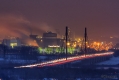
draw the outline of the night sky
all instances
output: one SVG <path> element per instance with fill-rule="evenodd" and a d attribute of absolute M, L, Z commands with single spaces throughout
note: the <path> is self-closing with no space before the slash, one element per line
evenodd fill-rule
<path fill-rule="evenodd" d="M 87 27 L 88 29 L 88 34 L 89 38 L 97 39 L 98 38 L 102 36 L 111 37 L 109 36 L 118 37 L 119 31 L 119 0 L 0 0 L 0 38 L 4 38 L 8 36 L 12 36 L 25 38 L 28 37 L 32 29 L 32 33 L 41 35 L 44 31 L 48 31 L 58 32 L 58 33 L 63 35 L 65 32 L 65 27 L 68 26 L 71 30 L 72 35 L 82 37 L 84 33 L 84 28 Z"/>

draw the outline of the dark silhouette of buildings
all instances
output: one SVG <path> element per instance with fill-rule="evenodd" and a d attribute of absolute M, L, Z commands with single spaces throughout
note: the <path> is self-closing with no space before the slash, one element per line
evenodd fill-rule
<path fill-rule="evenodd" d="M 37 40 L 36 41 L 39 46 L 40 47 L 44 48 L 49 47 L 61 47 L 63 42 L 63 39 L 57 37 L 57 34 L 49 31 L 50 32 L 43 33 L 42 37 L 40 37 L 37 35 L 30 35 L 30 39 L 31 37 L 33 40 Z"/>

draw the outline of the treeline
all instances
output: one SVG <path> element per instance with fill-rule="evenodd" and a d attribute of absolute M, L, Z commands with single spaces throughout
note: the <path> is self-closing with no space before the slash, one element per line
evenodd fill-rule
<path fill-rule="evenodd" d="M 20 46 L 12 48 L 2 44 L 0 44 L 0 54 L 20 54 L 24 55 L 29 54 L 38 54 L 37 47 L 29 46 Z"/>

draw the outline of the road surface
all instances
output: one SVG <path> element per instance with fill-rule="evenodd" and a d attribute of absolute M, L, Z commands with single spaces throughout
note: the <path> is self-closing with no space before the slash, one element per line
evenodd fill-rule
<path fill-rule="evenodd" d="M 111 55 L 114 53 L 112 52 L 107 52 L 103 53 L 99 53 L 93 54 L 89 54 L 85 56 L 85 55 L 76 56 L 72 57 L 68 57 L 66 61 L 66 58 L 57 59 L 53 60 L 40 63 L 29 65 L 22 66 L 14 67 L 15 68 L 20 68 L 33 67 L 41 67 L 50 66 L 54 66 L 63 64 L 75 61 L 82 60 L 90 58 L 93 58 L 99 56 L 104 56 Z"/>

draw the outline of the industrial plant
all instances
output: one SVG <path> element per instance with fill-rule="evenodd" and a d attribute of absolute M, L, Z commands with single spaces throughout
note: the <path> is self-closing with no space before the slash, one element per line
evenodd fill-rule
<path fill-rule="evenodd" d="M 48 32 L 43 33 L 42 37 L 40 37 L 37 35 L 30 35 L 30 38 L 36 41 L 39 46 L 40 47 L 44 48 L 49 47 L 62 47 L 62 45 L 63 41 L 65 40 L 57 37 L 57 33 L 54 33 L 50 31 Z"/>

